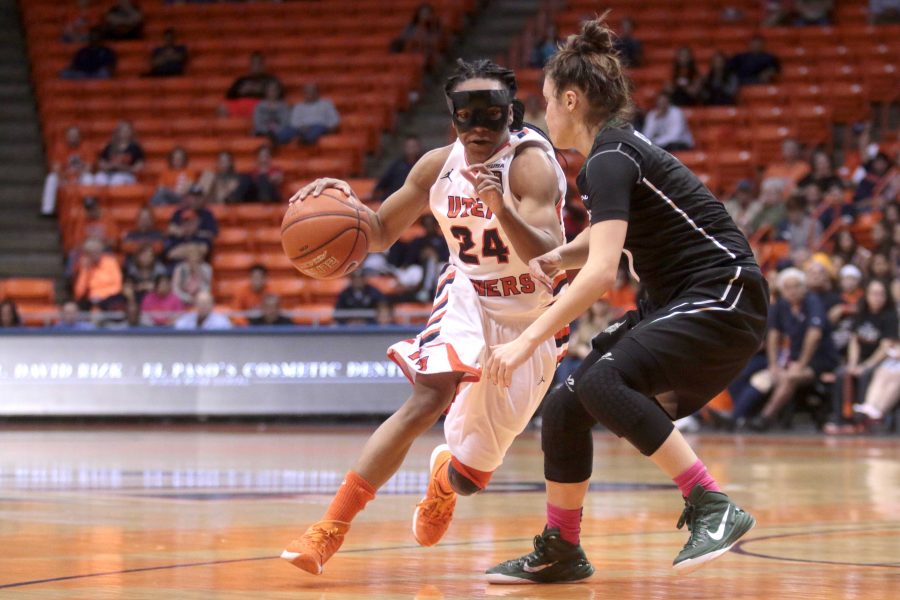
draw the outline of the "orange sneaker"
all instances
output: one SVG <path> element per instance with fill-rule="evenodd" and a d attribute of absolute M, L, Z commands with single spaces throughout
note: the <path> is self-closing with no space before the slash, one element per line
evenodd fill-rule
<path fill-rule="evenodd" d="M 349 529 L 350 523 L 339 521 L 319 521 L 308 528 L 301 538 L 292 541 L 282 553 L 281 557 L 300 569 L 315 575 L 322 574 L 325 564 L 343 543 L 344 536 Z"/>
<path fill-rule="evenodd" d="M 413 533 L 416 540 L 421 546 L 431 546 L 439 542 L 447 530 L 452 519 L 457 497 L 455 491 L 445 494 L 441 489 L 436 479 L 439 469 L 445 466 L 451 459 L 451 453 L 446 443 L 436 447 L 432 453 L 430 461 L 431 476 L 427 489 L 425 497 L 417 504 L 413 520 Z"/>

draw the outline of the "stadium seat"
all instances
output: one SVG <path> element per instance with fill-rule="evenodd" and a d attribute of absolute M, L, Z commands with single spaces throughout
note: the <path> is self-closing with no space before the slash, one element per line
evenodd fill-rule
<path fill-rule="evenodd" d="M 11 299 L 18 303 L 23 302 L 27 302 L 33 304 L 44 304 L 52 306 L 55 299 L 54 284 L 52 279 L 31 278 L 10 278 L 3 281 L 1 293 L 3 297 Z"/>
<path fill-rule="evenodd" d="M 338 278 L 336 279 L 320 280 L 310 279 L 308 287 L 311 298 L 315 302 L 329 302 L 333 305 L 336 300 L 338 295 L 349 285 L 349 278 Z"/>

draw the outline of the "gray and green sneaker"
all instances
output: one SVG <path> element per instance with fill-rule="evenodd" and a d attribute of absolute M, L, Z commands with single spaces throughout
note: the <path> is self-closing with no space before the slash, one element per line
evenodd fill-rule
<path fill-rule="evenodd" d="M 559 530 L 545 528 L 541 535 L 534 537 L 534 551 L 524 556 L 498 564 L 486 571 L 486 579 L 489 583 L 498 584 L 562 583 L 570 583 L 582 581 L 594 574 L 594 568 L 588 560 L 581 546 L 572 544 L 562 539 Z"/>
<path fill-rule="evenodd" d="M 724 493 L 705 490 L 702 486 L 696 485 L 685 500 L 685 508 L 677 524 L 680 530 L 686 523 L 691 535 L 682 550 L 673 562 L 673 568 L 680 574 L 690 573 L 725 553 L 746 533 L 755 525 L 755 519 L 748 513 L 732 502 Z"/>

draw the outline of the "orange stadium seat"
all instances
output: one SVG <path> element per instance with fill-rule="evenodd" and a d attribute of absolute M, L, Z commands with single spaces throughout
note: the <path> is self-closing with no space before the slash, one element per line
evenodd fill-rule
<path fill-rule="evenodd" d="M 248 252 L 252 250 L 250 231 L 246 228 L 242 227 L 222 227 L 215 239 L 215 247 L 216 251 L 234 252 L 237 251 Z"/>
<path fill-rule="evenodd" d="M 309 304 L 312 299 L 309 288 L 309 280 L 301 279 L 298 272 L 298 276 L 271 278 L 269 280 L 269 288 L 271 292 L 281 297 L 282 306 L 286 308 L 294 308 L 300 305 Z"/>
<path fill-rule="evenodd" d="M 311 297 L 314 302 L 328 302 L 333 305 L 337 297 L 349 284 L 349 278 L 338 278 L 336 279 L 320 280 L 310 279 L 308 287 Z"/>
<path fill-rule="evenodd" d="M 292 274 L 296 272 L 296 269 L 284 253 L 282 249 L 277 251 L 262 252 L 256 255 L 257 262 L 265 266 L 270 273 Z"/>
<path fill-rule="evenodd" d="M 53 279 L 27 278 L 10 278 L 3 281 L 2 290 L 0 290 L 0 296 L 14 300 L 17 302 L 29 302 L 32 304 L 42 304 L 53 305 L 55 296 Z"/>
<path fill-rule="evenodd" d="M 293 318 L 294 322 L 299 325 L 331 325 L 334 321 L 334 303 L 322 302 L 318 302 L 305 305 L 301 307 L 303 314 Z"/>
<path fill-rule="evenodd" d="M 254 228 L 252 236 L 252 243 L 256 252 L 277 252 L 282 251 L 281 236 L 281 230 L 280 226 L 270 226 Z"/>

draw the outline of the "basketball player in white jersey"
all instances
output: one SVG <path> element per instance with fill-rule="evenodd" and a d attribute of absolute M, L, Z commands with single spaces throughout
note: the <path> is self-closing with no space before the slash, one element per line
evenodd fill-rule
<path fill-rule="evenodd" d="M 457 495 L 470 495 L 484 489 L 515 437 L 526 427 L 552 380 L 558 359 L 565 348 L 567 331 L 541 345 L 522 369 L 516 371 L 510 388 L 499 388 L 480 376 L 488 347 L 513 340 L 549 306 L 565 284 L 565 274 L 557 274 L 550 289 L 530 278 L 528 261 L 562 244 L 561 210 L 567 184 L 550 143 L 541 135 L 514 120 L 515 73 L 488 61 L 462 62 L 444 87 L 458 139 L 454 144 L 428 152 L 412 169 L 402 188 L 388 198 L 377 212 L 368 211 L 372 227 L 371 251 L 385 251 L 419 218 L 427 204 L 439 223 L 450 250 L 450 263 L 438 283 L 432 315 L 418 337 L 394 344 L 387 353 L 400 366 L 413 385 L 413 395 L 369 438 L 355 467 L 349 471 L 324 516 L 284 550 L 281 557 L 311 574 L 321 574 L 325 562 L 339 549 L 352 520 L 401 465 L 414 439 L 432 427 L 444 411 L 446 444 L 438 446 L 431 455 L 431 476 L 425 497 L 416 505 L 412 533 L 421 546 L 437 544 L 449 526 Z M 321 178 L 298 191 L 292 203 L 331 186 L 352 193 L 345 181 Z"/>

